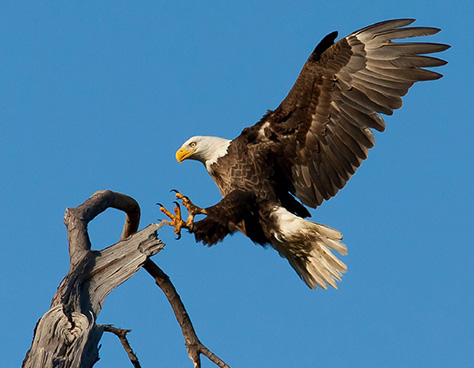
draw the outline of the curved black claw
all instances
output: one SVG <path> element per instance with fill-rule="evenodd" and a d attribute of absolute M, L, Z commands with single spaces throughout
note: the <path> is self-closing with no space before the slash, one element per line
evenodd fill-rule
<path fill-rule="evenodd" d="M 178 193 L 178 190 L 174 189 L 171 189 L 170 192 L 173 192 Z"/>
<path fill-rule="evenodd" d="M 174 205 L 175 203 L 178 208 L 180 207 L 180 205 L 177 201 L 173 201 Z"/>
<path fill-rule="evenodd" d="M 179 240 L 181 239 L 181 233 L 178 233 L 176 238 L 174 239 Z"/>
<path fill-rule="evenodd" d="M 158 202 L 155 204 L 161 206 L 159 207 L 164 207 L 163 204 L 162 204 Z"/>

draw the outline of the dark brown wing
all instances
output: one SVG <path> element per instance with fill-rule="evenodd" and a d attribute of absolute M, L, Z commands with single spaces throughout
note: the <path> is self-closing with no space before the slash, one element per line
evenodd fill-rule
<path fill-rule="evenodd" d="M 293 184 L 292 192 L 306 205 L 315 207 L 336 194 L 346 183 L 367 156 L 369 149 L 375 144 L 371 128 L 383 131 L 386 125 L 378 113 L 391 114 L 403 105 L 401 98 L 415 82 L 438 79 L 442 75 L 422 68 L 445 65 L 446 61 L 422 55 L 446 50 L 449 46 L 435 43 L 391 42 L 395 39 L 409 38 L 436 34 L 440 29 L 423 27 L 406 27 L 415 20 L 401 19 L 382 22 L 357 31 L 333 44 L 336 33 L 329 34 L 316 48 L 304 66 L 295 84 L 285 99 L 275 111 L 268 113 L 252 130 L 257 131 L 261 138 L 274 140 L 284 150 L 276 160 Z"/>

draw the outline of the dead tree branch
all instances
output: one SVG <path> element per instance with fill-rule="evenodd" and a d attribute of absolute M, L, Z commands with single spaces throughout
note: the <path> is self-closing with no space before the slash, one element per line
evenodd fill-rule
<path fill-rule="evenodd" d="M 39 320 L 35 328 L 32 345 L 25 358 L 22 367 L 27 368 L 50 368 L 54 367 L 69 368 L 91 368 L 98 359 L 98 344 L 104 331 L 113 332 L 119 337 L 134 367 L 141 367 L 125 336 L 129 330 L 116 329 L 110 326 L 97 325 L 96 321 L 106 297 L 111 291 L 131 277 L 143 266 L 153 277 L 168 299 L 182 330 L 188 354 L 193 361 L 195 368 L 201 368 L 200 355 L 204 355 L 221 368 L 230 367 L 203 345 L 197 337 L 188 314 L 176 290 L 167 275 L 149 258 L 159 252 L 165 246 L 157 237 L 157 231 L 164 223 L 152 224 L 137 233 L 140 217 L 140 208 L 135 200 L 123 194 L 110 191 L 101 191 L 94 194 L 77 208 L 67 208 L 64 220 L 68 232 L 70 263 L 69 271 L 60 284 L 51 304 L 49 311 Z M 120 242 L 100 251 L 91 250 L 91 244 L 87 230 L 88 223 L 108 208 L 115 208 L 126 212 L 126 218 Z"/>
<path fill-rule="evenodd" d="M 60 284 L 49 309 L 36 325 L 32 345 L 23 362 L 23 367 L 38 368 L 60 367 L 91 368 L 98 359 L 98 344 L 104 329 L 96 325 L 96 321 L 106 297 L 111 291 L 128 279 L 140 269 L 146 259 L 160 251 L 165 246 L 157 237 L 157 231 L 162 224 L 153 224 L 139 232 L 132 235 L 138 228 L 140 210 L 136 201 L 126 195 L 110 191 L 102 191 L 96 193 L 77 208 L 67 209 L 64 220 L 68 231 L 70 262 L 69 271 Z M 91 245 L 87 230 L 88 223 L 99 214 L 110 207 L 119 209 L 125 212 L 127 216 L 120 242 L 100 251 L 91 250 Z"/>
<path fill-rule="evenodd" d="M 104 328 L 102 329 L 106 332 L 110 332 L 116 335 L 119 339 L 130 360 L 134 367 L 135 368 L 141 368 L 138 358 L 133 351 L 133 350 L 130 345 L 126 336 L 127 333 L 132 331 L 128 329 L 124 329 L 116 328 L 110 325 L 100 325 L 99 327 Z"/>
<path fill-rule="evenodd" d="M 182 330 L 183 335 L 185 339 L 185 345 L 189 356 L 193 361 L 195 368 L 201 368 L 200 354 L 202 354 L 219 367 L 224 368 L 230 368 L 226 363 L 214 354 L 205 346 L 201 343 L 197 336 L 189 316 L 181 299 L 174 286 L 171 282 L 169 276 L 164 273 L 152 260 L 147 259 L 143 266 L 144 269 L 155 279 L 156 283 L 162 290 L 165 294 L 173 310 L 179 324 Z"/>

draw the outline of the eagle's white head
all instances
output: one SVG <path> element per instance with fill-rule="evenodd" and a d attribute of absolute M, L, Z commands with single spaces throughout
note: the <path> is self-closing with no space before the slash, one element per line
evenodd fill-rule
<path fill-rule="evenodd" d="M 176 158 L 179 163 L 186 159 L 193 159 L 202 162 L 206 167 L 209 172 L 211 165 L 216 162 L 218 158 L 223 156 L 227 153 L 227 149 L 231 141 L 227 139 L 218 137 L 208 136 L 194 136 L 186 141 L 176 153 Z"/>

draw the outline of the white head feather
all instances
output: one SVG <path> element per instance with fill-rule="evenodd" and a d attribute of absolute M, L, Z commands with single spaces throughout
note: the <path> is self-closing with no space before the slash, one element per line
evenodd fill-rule
<path fill-rule="evenodd" d="M 217 161 L 218 158 L 224 156 L 227 152 L 228 147 L 231 141 L 227 139 L 218 137 L 208 136 L 194 136 L 187 140 L 176 153 L 176 159 L 180 162 L 186 159 L 191 159 L 199 161 L 203 163 L 208 171 L 210 170 L 210 166 Z"/>

